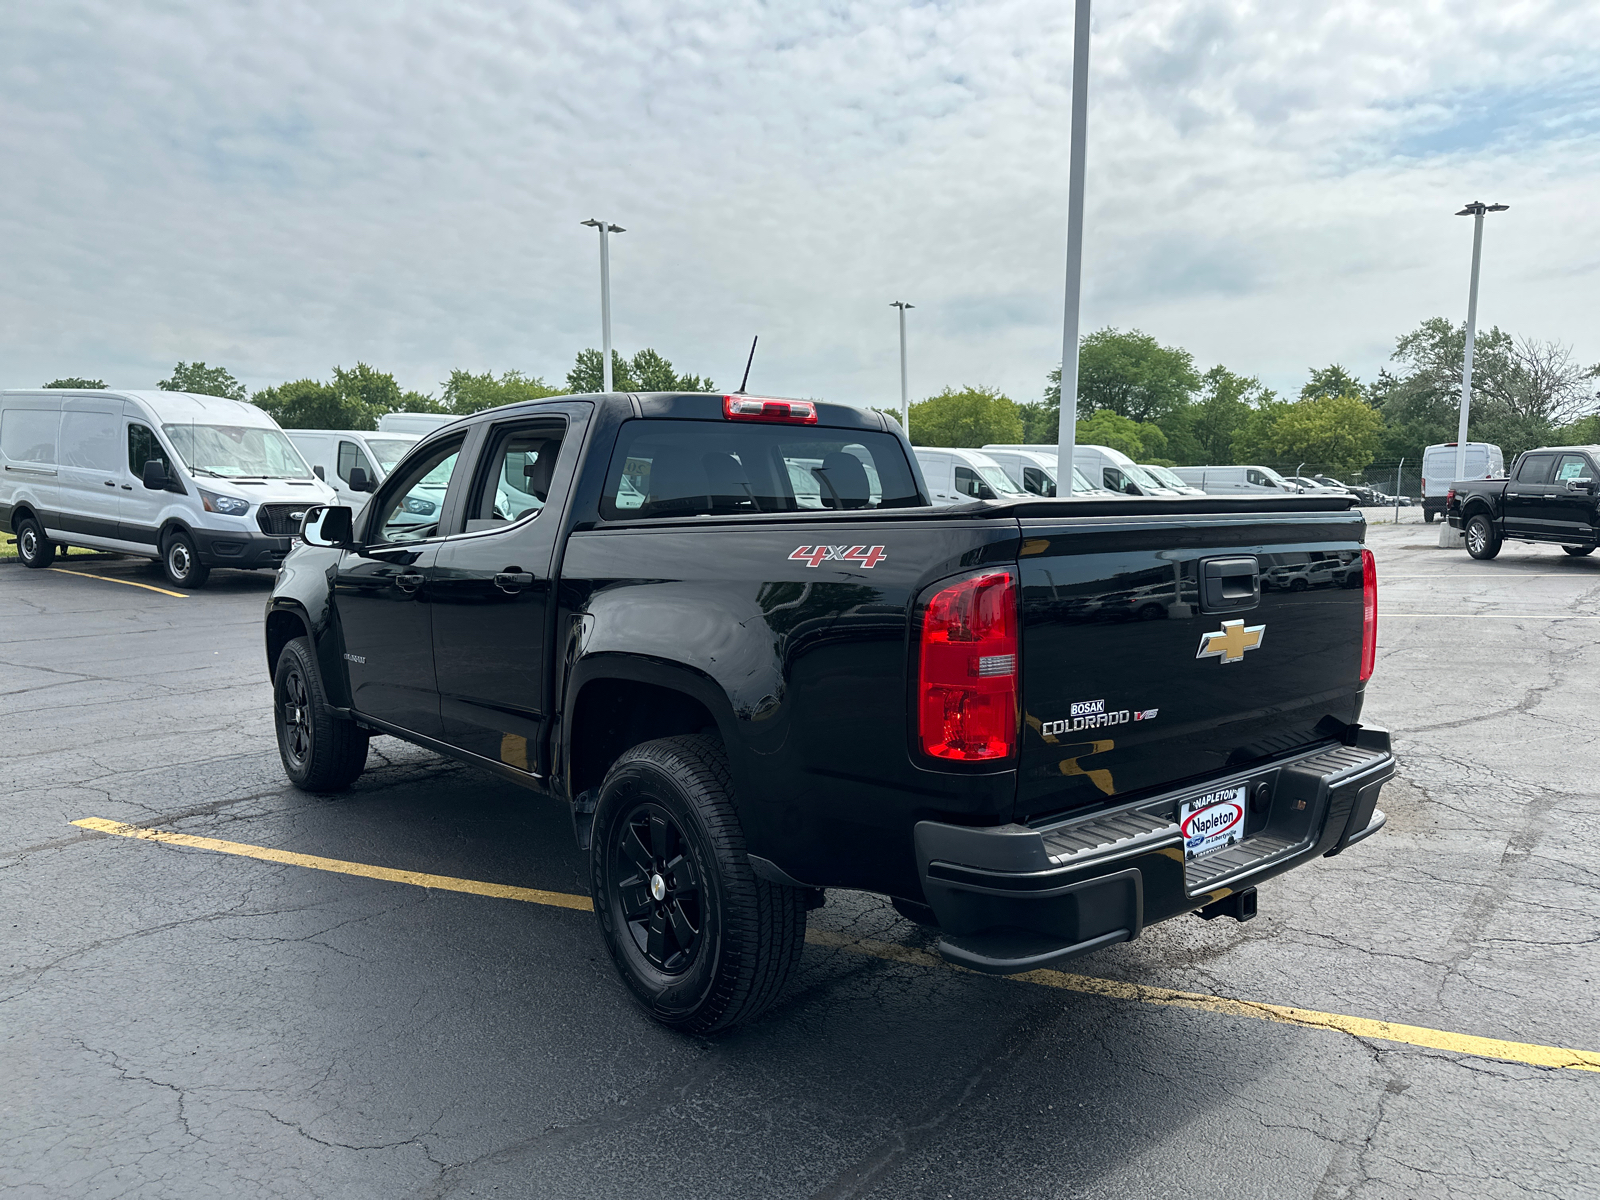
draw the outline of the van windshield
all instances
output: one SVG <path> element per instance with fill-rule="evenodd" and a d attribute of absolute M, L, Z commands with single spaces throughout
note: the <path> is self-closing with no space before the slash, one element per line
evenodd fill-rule
<path fill-rule="evenodd" d="M 1141 465 L 1143 470 L 1154 477 L 1159 484 L 1178 490 L 1185 489 L 1188 485 L 1176 473 L 1167 468 L 1154 465 Z"/>
<path fill-rule="evenodd" d="M 193 472 L 231 478 L 249 477 L 254 478 L 301 479 L 311 478 L 311 472 L 285 435 L 279 430 L 271 428 L 169 423 L 162 426 L 183 463 Z"/>
<path fill-rule="evenodd" d="M 1168 490 L 1168 485 L 1153 476 L 1146 468 L 1130 462 L 1120 468 L 1126 476 L 1141 487 L 1156 490 Z"/>
<path fill-rule="evenodd" d="M 974 465 L 972 469 L 976 470 L 982 479 L 999 495 L 1021 495 L 1026 494 L 1002 469 L 994 465 Z"/>
<path fill-rule="evenodd" d="M 372 452 L 385 476 L 392 471 L 394 467 L 411 447 L 415 445 L 415 441 L 374 438 L 368 437 L 365 442 Z"/>

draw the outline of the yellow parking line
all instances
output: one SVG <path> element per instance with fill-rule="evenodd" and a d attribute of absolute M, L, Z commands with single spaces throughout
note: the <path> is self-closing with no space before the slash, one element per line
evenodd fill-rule
<path fill-rule="evenodd" d="M 288 865 L 371 878 L 429 888 L 523 901 L 592 912 L 592 903 L 587 897 L 390 868 L 160 830 L 151 830 L 97 818 L 86 818 L 71 823 L 80 827 L 114 835 L 202 849 Z"/>
<path fill-rule="evenodd" d="M 61 568 L 50 567 L 46 569 L 54 572 L 111 582 L 141 588 L 177 598 L 189 598 L 188 595 L 143 583 L 85 572 L 68 570 Z"/>
<path fill-rule="evenodd" d="M 1083 994 L 1340 1032 L 1358 1037 L 1542 1067 L 1600 1072 L 1600 1053 L 1497 1039 L 1325 1012 L 1189 992 L 1049 970 L 1038 970 L 1010 977 L 1014 980 Z M 277 863 L 439 889 L 592 912 L 589 897 L 395 869 L 129 825 L 98 818 L 84 818 L 71 824 L 106 834 L 197 848 Z M 927 951 L 899 944 L 852 937 L 829 930 L 810 929 L 805 937 L 810 944 L 852 951 L 896 963 L 966 972 Z"/>

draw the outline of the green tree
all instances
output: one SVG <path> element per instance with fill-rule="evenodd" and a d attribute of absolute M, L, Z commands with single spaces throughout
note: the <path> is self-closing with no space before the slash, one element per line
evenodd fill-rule
<path fill-rule="evenodd" d="M 1016 404 L 995 389 L 986 387 L 968 387 L 960 390 L 948 388 L 936 395 L 911 405 L 909 411 L 909 437 L 913 445 L 973 448 L 992 443 L 1016 443 L 1022 441 L 1023 425 Z"/>
<path fill-rule="evenodd" d="M 1040 401 L 1018 404 L 1018 412 L 1023 424 L 1024 433 L 1022 441 L 1029 444 L 1058 444 L 1059 438 L 1059 368 L 1056 373 L 1057 381 L 1057 402 Z"/>
<path fill-rule="evenodd" d="M 1185 412 L 1194 444 L 1192 457 L 1178 459 L 1190 465 L 1226 465 L 1233 462 L 1233 444 L 1235 436 L 1249 419 L 1253 411 L 1253 404 L 1272 397 L 1255 377 L 1244 377 L 1218 364 L 1202 375 L 1201 397 Z"/>
<path fill-rule="evenodd" d="M 187 363 L 180 361 L 169 378 L 159 381 L 156 386 L 162 390 L 242 400 L 247 399 L 247 390 L 230 372 L 221 367 L 209 367 L 203 362 Z"/>
<path fill-rule="evenodd" d="M 1109 327 L 1084 336 L 1080 343 L 1078 394 L 1078 412 L 1080 419 L 1101 408 L 1138 421 L 1159 421 L 1186 405 L 1201 383 L 1190 352 L 1182 348 L 1161 346 L 1154 338 L 1138 330 L 1122 332 Z M 1051 371 L 1045 403 L 1060 408 L 1060 368 Z"/>
<path fill-rule="evenodd" d="M 1272 461 L 1297 464 L 1301 462 L 1318 464 L 1323 470 L 1339 474 L 1360 472 L 1370 464 L 1383 443 L 1383 417 L 1358 395 L 1315 395 L 1294 403 L 1283 405 L 1268 433 L 1265 446 Z"/>
<path fill-rule="evenodd" d="M 63 377 L 42 385 L 48 389 L 69 389 L 100 390 L 105 388 L 105 381 L 76 377 Z"/>
<path fill-rule="evenodd" d="M 1156 458 L 1164 458 L 1168 440 L 1157 425 L 1138 422 L 1106 409 L 1102 409 L 1079 421 L 1076 428 L 1075 440 L 1078 445 L 1098 445 L 1117 450 L 1138 462 L 1146 462 Z"/>
<path fill-rule="evenodd" d="M 1251 409 L 1245 419 L 1234 431 L 1231 442 L 1232 462 L 1243 464 L 1267 464 L 1276 456 L 1272 446 L 1272 432 L 1277 420 L 1290 405 L 1280 400 L 1274 394 L 1265 393 Z"/>
<path fill-rule="evenodd" d="M 1359 380 L 1337 363 L 1324 368 L 1311 370 L 1309 381 L 1301 389 L 1301 400 L 1317 397 L 1361 396 L 1363 390 Z"/>
<path fill-rule="evenodd" d="M 381 415 L 395 411 L 438 411 L 438 406 L 431 398 L 415 392 L 402 392 L 392 374 L 378 371 L 362 361 L 353 368 L 334 367 L 332 382 L 304 379 L 260 390 L 253 395 L 252 401 L 271 415 L 283 428 L 312 428 L 374 430 Z"/>
<path fill-rule="evenodd" d="M 715 386 L 710 378 L 690 374 L 678 375 L 671 362 L 650 347 L 637 352 L 630 361 L 613 349 L 613 386 L 616 391 L 704 392 L 715 391 Z M 566 380 L 566 391 L 573 394 L 600 392 L 603 387 L 602 356 L 599 350 L 589 348 L 580 352 Z"/>
<path fill-rule="evenodd" d="M 564 394 L 560 389 L 550 387 L 538 376 L 525 376 L 518 370 L 508 370 L 497 379 L 492 371 L 477 375 L 461 370 L 453 370 L 442 386 L 443 406 L 437 410 L 465 415 L 498 406 Z"/>

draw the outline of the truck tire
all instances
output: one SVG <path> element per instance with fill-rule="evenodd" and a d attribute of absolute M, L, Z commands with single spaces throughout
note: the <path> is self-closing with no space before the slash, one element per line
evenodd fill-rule
<path fill-rule="evenodd" d="M 21 518 L 14 524 L 19 560 L 26 566 L 32 568 L 42 568 L 50 566 L 55 559 L 57 546 L 47 539 L 43 528 L 35 516 L 29 515 Z"/>
<path fill-rule="evenodd" d="M 1465 534 L 1466 547 L 1470 556 L 1480 560 L 1489 560 L 1495 558 L 1501 549 L 1501 540 L 1487 517 L 1480 514 L 1472 517 L 1468 522 Z"/>
<path fill-rule="evenodd" d="M 168 580 L 175 586 L 194 589 L 204 586 L 209 574 L 210 568 L 200 562 L 193 538 L 187 533 L 178 529 L 167 535 L 161 546 L 162 565 Z"/>
<path fill-rule="evenodd" d="M 293 785 L 308 792 L 320 793 L 344 790 L 364 772 L 370 735 L 351 721 L 338 717 L 330 710 L 308 638 L 298 637 L 288 642 L 280 654 L 274 674 L 274 721 L 283 769 Z"/>
<path fill-rule="evenodd" d="M 590 844 L 594 909 L 618 972 L 651 1019 L 685 1033 L 710 1034 L 755 1018 L 777 998 L 798 964 L 805 938 L 805 891 L 764 881 L 752 872 L 732 797 L 731 774 L 724 749 L 715 738 L 697 735 L 658 739 L 630 748 L 611 766 L 601 786 Z"/>
<path fill-rule="evenodd" d="M 1568 556 L 1579 557 L 1586 556 L 1594 552 L 1596 547 L 1592 546 L 1584 547 L 1586 546 L 1564 545 L 1562 548 Z"/>

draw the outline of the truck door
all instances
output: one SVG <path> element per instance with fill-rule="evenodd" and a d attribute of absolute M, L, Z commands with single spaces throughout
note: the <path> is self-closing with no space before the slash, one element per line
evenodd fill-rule
<path fill-rule="evenodd" d="M 591 404 L 551 405 L 536 417 L 498 422 L 486 430 L 471 478 L 462 532 L 442 544 L 428 584 L 432 601 L 432 637 L 444 741 L 465 750 L 533 774 L 547 774 L 544 750 L 551 648 L 555 552 L 561 531 L 562 512 Z"/>
<path fill-rule="evenodd" d="M 441 730 L 431 631 L 431 594 L 427 578 L 436 559 L 456 492 L 464 489 L 459 481 L 464 432 L 434 444 L 382 487 L 368 507 L 361 523 L 362 548 L 342 554 L 332 599 L 342 636 L 353 706 L 360 713 L 428 737 L 439 737 Z"/>
<path fill-rule="evenodd" d="M 1546 502 L 1549 533 L 1568 545 L 1592 544 L 1595 540 L 1596 476 L 1594 468 L 1582 453 L 1561 454 L 1557 462 L 1551 487 Z"/>
<path fill-rule="evenodd" d="M 1550 482 L 1555 455 L 1551 454 L 1526 454 L 1519 464 L 1515 478 L 1508 483 L 1504 493 L 1504 532 L 1508 536 L 1544 537 L 1550 523 L 1547 518 L 1548 496 L 1554 491 Z"/>

